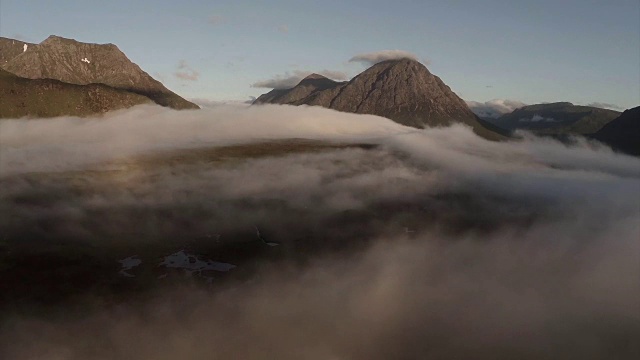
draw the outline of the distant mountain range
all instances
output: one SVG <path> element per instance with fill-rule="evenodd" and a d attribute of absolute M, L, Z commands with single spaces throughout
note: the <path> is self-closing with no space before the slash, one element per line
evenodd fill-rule
<path fill-rule="evenodd" d="M 50 36 L 38 45 L 7 38 L 0 37 L 0 68 L 20 77 L 30 79 L 50 79 L 77 85 L 102 84 L 114 89 L 121 90 L 143 96 L 160 105 L 178 109 L 197 109 L 198 106 L 182 98 L 169 90 L 131 61 L 114 44 L 92 44 L 55 36 Z M 107 97 L 117 92 L 104 91 L 102 96 Z"/>
<path fill-rule="evenodd" d="M 505 114 L 495 119 L 485 118 L 485 120 L 506 131 L 511 132 L 518 130 L 525 130 L 530 131 L 539 135 L 585 135 L 595 133 L 608 123 L 619 116 L 620 112 L 588 106 L 580 106 L 567 102 L 552 103 L 531 105 L 521 107 L 510 113 Z"/>
<path fill-rule="evenodd" d="M 337 82 L 317 74 L 312 74 L 290 89 L 275 89 L 257 98 L 254 104 L 266 104 L 315 105 L 345 112 L 383 116 L 401 124 L 418 128 L 433 126 L 446 126 L 456 123 L 469 125 L 477 134 L 486 138 L 497 139 L 502 137 L 490 125 L 478 118 L 468 107 L 441 79 L 434 75 L 420 62 L 410 59 L 400 59 L 383 61 L 374 65 L 347 82 Z"/>

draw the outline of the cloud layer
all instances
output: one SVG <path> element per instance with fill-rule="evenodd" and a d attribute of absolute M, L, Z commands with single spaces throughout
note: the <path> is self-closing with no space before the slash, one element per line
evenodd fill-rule
<path fill-rule="evenodd" d="M 371 66 L 380 62 L 390 60 L 394 60 L 406 58 L 418 61 L 418 57 L 414 54 L 410 52 L 399 50 L 385 50 L 381 51 L 366 53 L 357 54 L 350 59 L 349 62 L 359 62 L 364 64 L 367 66 Z"/>
<path fill-rule="evenodd" d="M 238 266 L 235 272 L 257 265 L 258 275 L 211 290 L 186 283 L 161 285 L 148 296 L 109 307 L 100 302 L 91 310 L 75 314 L 71 304 L 61 309 L 64 319 L 17 315 L 0 325 L 0 355 L 5 359 L 111 359 L 122 358 L 177 359 L 240 358 L 317 359 L 462 358 L 495 359 L 586 358 L 634 358 L 640 349 L 638 235 L 640 214 L 636 199 L 640 182 L 640 161 L 582 139 L 570 147 L 555 141 L 527 136 L 516 142 L 488 142 L 462 126 L 424 130 L 407 128 L 380 117 L 340 113 L 322 108 L 279 106 L 241 107 L 223 106 L 195 111 L 178 111 L 146 105 L 94 119 L 0 120 L 0 230 L 5 238 L 45 245 L 71 238 L 75 255 L 86 245 L 107 254 L 124 250 L 138 255 L 145 263 L 154 261 L 153 249 L 186 243 L 194 251 L 214 247 L 210 256 L 221 256 L 210 240 L 194 241 L 199 234 L 218 233 L 222 242 L 255 237 L 255 227 L 281 245 L 274 255 L 292 262 L 256 265 L 255 259 L 218 259 Z M 312 148 L 320 143 L 333 146 L 368 143 L 377 147 Z"/>
<path fill-rule="evenodd" d="M 294 70 L 294 71 L 286 73 L 282 75 L 277 75 L 270 79 L 259 81 L 250 86 L 256 88 L 285 89 L 294 88 L 299 82 L 312 73 L 313 72 L 308 71 Z M 317 73 L 331 79 L 339 81 L 348 80 L 349 76 L 344 72 L 329 70 L 323 70 Z"/>
<path fill-rule="evenodd" d="M 187 99 L 190 101 L 202 107 L 208 108 L 215 107 L 222 105 L 247 105 L 251 104 L 255 101 L 256 97 L 250 97 L 246 100 L 214 100 L 206 98 L 193 98 Z"/>

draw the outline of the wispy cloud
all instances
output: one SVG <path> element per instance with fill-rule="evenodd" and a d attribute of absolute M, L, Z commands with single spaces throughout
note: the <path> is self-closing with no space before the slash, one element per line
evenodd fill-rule
<path fill-rule="evenodd" d="M 221 15 L 212 15 L 208 18 L 207 22 L 212 25 L 219 25 L 225 22 L 227 20 Z"/>
<path fill-rule="evenodd" d="M 383 50 L 381 51 L 358 54 L 352 57 L 348 62 L 359 62 L 369 66 L 376 64 L 383 61 L 401 59 L 405 58 L 414 60 L 419 61 L 417 55 L 413 53 L 407 51 L 397 50 Z"/>
<path fill-rule="evenodd" d="M 294 71 L 279 75 L 277 75 L 272 78 L 256 82 L 251 85 L 251 87 L 258 88 L 285 89 L 291 88 L 295 86 L 303 79 L 313 73 L 310 71 L 293 70 Z M 315 73 L 317 73 L 333 80 L 341 81 L 349 79 L 349 77 L 346 73 L 339 71 L 327 70 L 323 70 Z"/>
<path fill-rule="evenodd" d="M 615 104 L 610 103 L 598 102 L 593 102 L 586 105 L 588 106 L 600 108 L 610 109 L 617 110 L 625 110 L 625 108 Z"/>
<path fill-rule="evenodd" d="M 469 101 L 465 101 L 473 113 L 481 117 L 493 118 L 497 118 L 504 114 L 509 113 L 520 107 L 526 106 L 526 104 L 516 100 L 502 99 L 495 99 L 485 102 Z"/>
<path fill-rule="evenodd" d="M 178 78 L 182 80 L 193 81 L 197 81 L 200 75 L 199 72 L 194 69 L 188 64 L 186 60 L 181 60 L 178 65 L 178 70 L 173 74 Z"/>
<path fill-rule="evenodd" d="M 286 33 L 285 34 L 289 32 L 289 28 L 288 25 L 284 24 L 278 26 L 277 30 L 282 33 Z"/>

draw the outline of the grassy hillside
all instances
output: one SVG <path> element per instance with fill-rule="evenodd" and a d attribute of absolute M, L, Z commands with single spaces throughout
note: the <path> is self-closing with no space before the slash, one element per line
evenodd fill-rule
<path fill-rule="evenodd" d="M 144 96 L 100 84 L 78 85 L 64 83 L 56 80 L 46 79 L 28 79 L 22 78 L 0 69 L 0 118 L 45 117 L 52 117 L 68 115 L 75 116 L 84 116 L 104 113 L 108 111 L 126 108 L 139 104 L 152 103 L 150 99 Z"/>

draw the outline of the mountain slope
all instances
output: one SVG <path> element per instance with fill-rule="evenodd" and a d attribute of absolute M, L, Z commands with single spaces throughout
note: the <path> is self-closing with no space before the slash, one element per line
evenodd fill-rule
<path fill-rule="evenodd" d="M 67 115 L 76 116 L 84 116 L 102 113 L 112 110 L 127 108 L 139 104 L 152 103 L 150 99 L 144 96 L 119 89 L 115 89 L 102 84 L 78 85 L 64 83 L 56 80 L 46 79 L 28 79 L 19 77 L 0 69 L 0 118 L 45 117 L 51 117 Z"/>
<path fill-rule="evenodd" d="M 384 61 L 374 65 L 348 82 L 336 82 L 315 74 L 306 78 L 293 88 L 285 90 L 273 90 L 256 99 L 255 104 L 267 103 L 321 106 L 340 111 L 363 114 L 371 114 L 386 117 L 404 125 L 420 128 L 431 126 L 444 126 L 456 123 L 462 123 L 471 126 L 477 134 L 487 138 L 497 139 L 501 136 L 485 127 L 469 109 L 465 102 L 436 76 L 432 75 L 424 65 L 412 59 L 401 59 Z"/>
<path fill-rule="evenodd" d="M 0 37 L 0 68 L 2 67 L 11 60 L 24 52 L 35 45 L 30 43 L 8 38 Z"/>
<path fill-rule="evenodd" d="M 100 83 L 115 88 L 125 90 L 146 96 L 159 105 L 171 107 L 177 109 L 194 109 L 199 107 L 173 93 L 131 61 L 114 44 L 96 44 L 84 43 L 56 36 L 51 36 L 39 44 L 27 46 L 27 50 L 15 55 L 15 43 L 9 46 L 12 39 L 3 38 L 0 44 L 0 53 L 11 53 L 5 63 L 0 63 L 1 68 L 21 77 L 32 79 L 53 79 L 72 84 L 85 85 L 95 83 Z"/>
<path fill-rule="evenodd" d="M 614 149 L 633 155 L 640 156 L 640 106 L 625 111 L 617 118 L 610 122 L 592 136 L 594 138 L 610 146 Z"/>
<path fill-rule="evenodd" d="M 620 113 L 616 111 L 586 106 L 578 106 L 568 102 L 557 102 L 559 103 L 540 104 L 525 106 L 517 109 L 496 119 L 486 119 L 495 125 L 508 131 L 523 130 L 531 131 L 541 135 L 564 135 L 571 134 L 584 135 L 594 133 L 600 129 L 606 124 L 620 115 Z"/>
<path fill-rule="evenodd" d="M 254 103 L 267 103 L 280 104 L 301 105 L 306 104 L 312 100 L 315 99 L 320 92 L 331 92 L 331 90 L 335 90 L 346 84 L 346 82 L 337 82 L 318 74 L 311 74 L 302 80 L 294 88 L 288 89 L 275 89 L 257 98 Z"/>

